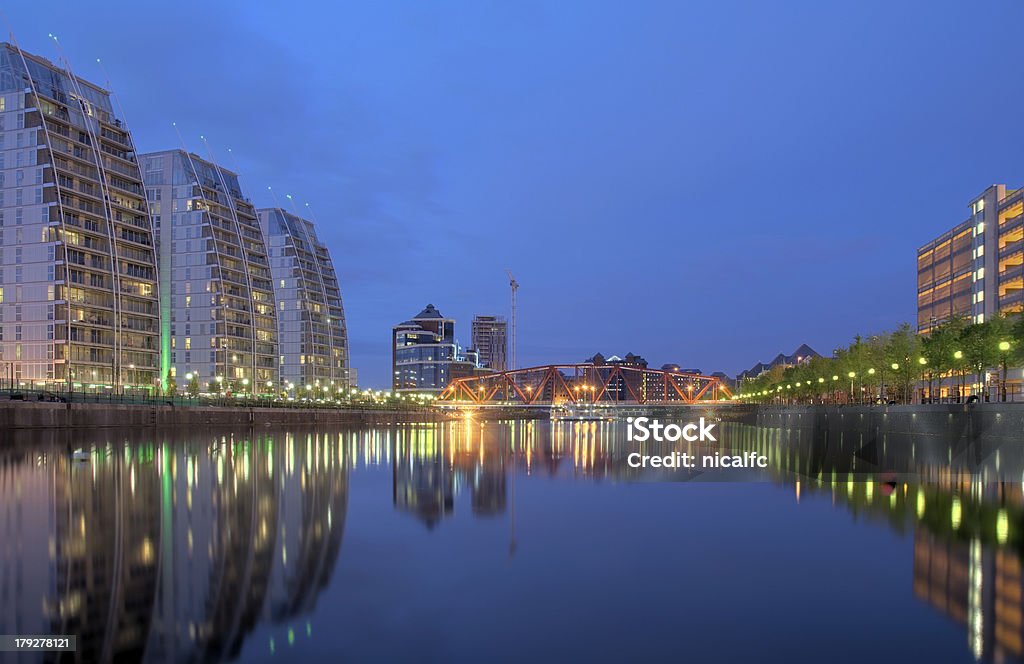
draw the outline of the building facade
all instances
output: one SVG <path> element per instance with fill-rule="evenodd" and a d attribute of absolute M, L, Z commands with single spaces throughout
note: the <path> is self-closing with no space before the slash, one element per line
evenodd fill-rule
<path fill-rule="evenodd" d="M 443 316 L 432 304 L 428 304 L 417 316 L 394 327 L 392 331 L 393 373 L 393 390 L 400 392 L 414 392 L 439 393 L 451 379 L 451 365 L 460 359 L 459 348 L 454 336 L 455 320 Z"/>
<path fill-rule="evenodd" d="M 163 326 L 161 342 L 165 368 L 179 391 L 224 392 L 266 394 L 275 393 L 278 382 L 277 320 L 271 271 L 266 246 L 254 207 L 243 194 L 236 174 L 194 154 L 179 149 L 141 155 L 157 244 Z"/>
<path fill-rule="evenodd" d="M 108 91 L 75 76 L 70 69 L 6 44 L 0 44 L 0 370 L 2 383 L 53 389 L 155 389 L 159 384 L 159 309 L 153 234 L 132 137 L 113 109 Z"/>
<path fill-rule="evenodd" d="M 978 324 L 997 314 L 1009 314 L 1024 311 L 1024 189 L 1008 190 L 1004 184 L 990 186 L 970 202 L 968 218 L 925 245 L 918 250 L 918 332 L 927 333 L 946 320 L 962 317 Z"/>
<path fill-rule="evenodd" d="M 353 382 L 350 375 L 347 328 L 340 288 L 332 260 L 327 249 L 317 237 L 313 223 L 279 208 L 258 209 L 259 222 L 267 241 L 277 307 L 280 385 L 283 391 L 301 394 L 319 387 L 336 392 L 347 389 Z"/>
<path fill-rule="evenodd" d="M 503 317 L 484 315 L 476 315 L 472 322 L 472 331 L 471 345 L 479 354 L 479 364 L 496 371 L 504 371 L 507 367 L 507 352 L 508 348 L 507 323 Z"/>

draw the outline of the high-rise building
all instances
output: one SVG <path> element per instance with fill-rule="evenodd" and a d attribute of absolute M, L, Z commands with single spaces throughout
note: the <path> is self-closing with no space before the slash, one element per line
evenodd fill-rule
<path fill-rule="evenodd" d="M 159 380 L 159 313 L 153 235 L 132 137 L 115 112 L 108 91 L 76 76 L 67 66 L 60 66 L 6 43 L 0 45 L 0 371 L 0 379 L 38 388 L 156 388 Z"/>
<path fill-rule="evenodd" d="M 479 363 L 495 371 L 504 371 L 507 366 L 507 350 L 508 346 L 507 333 L 507 323 L 503 317 L 483 315 L 476 315 L 472 322 L 472 347 L 479 352 Z"/>
<path fill-rule="evenodd" d="M 459 359 L 458 345 L 454 337 L 454 319 L 445 318 L 431 303 L 416 316 L 394 327 L 392 334 L 393 366 L 393 390 L 438 393 L 447 385 L 451 378 L 451 364 Z"/>
<path fill-rule="evenodd" d="M 979 324 L 995 314 L 1024 312 L 1024 189 L 1009 191 L 1001 184 L 991 186 L 971 201 L 969 218 L 918 249 L 918 331 L 927 334 L 939 324 L 954 317 L 963 317 Z"/>
<path fill-rule="evenodd" d="M 274 392 L 278 383 L 277 322 L 272 278 L 266 247 L 254 207 L 241 191 L 237 174 L 183 149 L 141 155 L 148 197 L 157 238 L 163 324 L 162 349 L 170 374 L 181 391 L 194 383 L 201 392 L 228 391 L 263 394 Z"/>
<path fill-rule="evenodd" d="M 259 221 L 267 240 L 277 306 L 280 381 L 283 389 L 293 393 L 303 394 L 306 386 L 318 386 L 334 391 L 343 390 L 353 383 L 350 376 L 347 329 L 341 293 L 335 269 L 327 248 L 318 240 L 313 223 L 279 208 L 258 209 Z"/>

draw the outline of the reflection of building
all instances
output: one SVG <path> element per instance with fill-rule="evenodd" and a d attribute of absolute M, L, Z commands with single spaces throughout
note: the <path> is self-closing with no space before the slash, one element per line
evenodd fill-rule
<path fill-rule="evenodd" d="M 472 322 L 472 347 L 479 352 L 479 363 L 495 371 L 502 371 L 506 370 L 507 346 L 507 323 L 503 317 L 483 315 L 476 315 Z"/>
<path fill-rule="evenodd" d="M 267 240 L 278 308 L 280 371 L 281 385 L 286 388 L 291 384 L 301 390 L 303 386 L 319 383 L 345 388 L 350 384 L 347 328 L 339 283 L 328 249 L 317 237 L 313 223 L 279 208 L 258 209 L 260 223 Z"/>
<path fill-rule="evenodd" d="M 41 599 L 50 596 L 52 579 L 49 573 L 55 553 L 49 546 L 49 530 L 39 526 L 48 522 L 55 509 L 50 469 L 36 464 L 32 454 L 16 455 L 0 456 L 0 608 L 0 634 L 45 634 L 51 629 L 47 613 L 40 611 Z M 14 664 L 25 661 L 24 654 L 0 652 L 0 664 Z"/>
<path fill-rule="evenodd" d="M 970 202 L 968 219 L 919 248 L 917 258 L 918 330 L 923 333 L 930 332 L 937 324 L 954 317 L 966 317 L 979 323 L 998 313 L 1012 313 L 1024 310 L 1024 189 L 1009 191 L 1001 184 L 991 186 Z"/>
<path fill-rule="evenodd" d="M 393 366 L 393 389 L 397 391 L 440 392 L 451 379 L 450 364 L 458 359 L 458 347 L 454 335 L 455 319 L 445 318 L 431 303 L 416 316 L 394 327 L 392 334 Z"/>
<path fill-rule="evenodd" d="M 457 498 L 465 487 L 469 487 L 471 512 L 478 516 L 494 516 L 505 512 L 507 503 L 506 475 L 512 469 L 509 451 L 513 443 L 509 431 L 499 428 L 489 429 L 487 435 L 472 423 L 439 429 L 411 429 L 399 431 L 394 441 L 394 452 L 392 456 L 393 500 L 396 509 L 411 513 L 431 528 L 454 513 Z"/>
<path fill-rule="evenodd" d="M 0 205 L 0 361 L 11 364 L 14 380 L 44 384 L 58 390 L 69 383 L 155 387 L 159 368 L 157 282 L 153 238 L 132 137 L 113 111 L 109 93 L 38 56 L 30 55 L 9 44 L 0 44 L 0 170 Z"/>
<path fill-rule="evenodd" d="M 392 462 L 393 484 L 393 502 L 396 508 L 413 513 L 431 529 L 453 511 L 455 490 L 454 477 L 435 432 L 411 430 L 406 437 L 396 439 Z"/>
<path fill-rule="evenodd" d="M 914 592 L 916 596 L 965 626 L 970 647 L 977 660 L 1018 661 L 1024 654 L 1024 583 L 1019 555 L 1009 550 L 985 547 L 978 539 L 968 542 L 939 537 L 922 529 L 917 529 L 914 542 Z"/>
<path fill-rule="evenodd" d="M 311 612 L 321 591 L 326 587 L 334 568 L 340 550 L 348 497 L 348 477 L 337 470 L 337 459 L 332 458 L 328 464 L 318 457 L 302 468 L 290 470 L 292 477 L 298 476 L 301 480 L 287 482 L 279 491 L 276 511 L 280 522 L 288 525 L 279 533 L 273 552 L 274 564 L 264 613 L 275 623 Z M 326 434 L 310 434 L 302 436 L 286 435 L 285 447 L 294 451 L 296 446 L 319 451 L 327 448 L 332 442 Z"/>
<path fill-rule="evenodd" d="M 183 149 L 145 154 L 141 158 L 157 236 L 163 319 L 162 349 L 171 376 L 183 390 L 191 373 L 204 392 L 224 390 L 270 392 L 278 380 L 277 328 L 274 292 L 266 247 L 253 206 L 243 194 L 236 174 Z"/>
<path fill-rule="evenodd" d="M 90 464 L 70 465 L 65 458 L 56 463 L 55 504 L 60 505 L 55 524 L 55 596 L 50 605 L 51 633 L 77 635 L 77 645 L 74 661 L 91 662 L 118 659 L 142 659 L 153 616 L 153 603 L 157 593 L 161 497 L 159 479 L 152 467 L 146 472 L 141 464 L 108 463 L 93 469 Z"/>
<path fill-rule="evenodd" d="M 5 609 L 0 616 L 5 633 L 76 634 L 78 650 L 65 661 L 219 661 L 237 658 L 246 638 L 261 620 L 285 621 L 310 612 L 333 571 L 340 548 L 347 507 L 348 475 L 340 439 L 317 435 L 296 437 L 245 439 L 219 438 L 203 443 L 102 445 L 87 464 L 70 463 L 65 455 L 48 451 L 39 464 L 34 456 L 13 466 L 0 456 L 0 539 L 0 589 Z M 7 584 L 16 572 L 25 582 Z"/>

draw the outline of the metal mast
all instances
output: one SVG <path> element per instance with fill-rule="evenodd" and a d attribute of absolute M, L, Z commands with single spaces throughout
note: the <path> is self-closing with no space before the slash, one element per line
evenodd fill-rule
<path fill-rule="evenodd" d="M 507 270 L 511 292 L 511 324 L 509 358 L 509 368 L 514 371 L 517 367 L 516 360 L 516 317 L 517 307 L 516 302 L 517 292 L 519 285 L 513 276 L 510 270 Z"/>

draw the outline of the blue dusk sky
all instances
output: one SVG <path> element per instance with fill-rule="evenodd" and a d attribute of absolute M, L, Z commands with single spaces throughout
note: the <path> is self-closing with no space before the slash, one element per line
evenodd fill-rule
<path fill-rule="evenodd" d="M 205 155 L 199 136 L 205 134 L 217 156 L 240 171 L 246 192 L 260 207 L 275 204 L 266 187 L 310 206 L 341 275 L 354 365 L 364 385 L 389 385 L 391 327 L 431 303 L 456 320 L 457 336 L 466 345 L 473 314 L 509 314 L 508 268 L 519 281 L 519 365 L 579 361 L 593 354 L 640 353 L 656 366 L 669 362 L 732 373 L 806 342 L 825 355 L 857 333 L 875 333 L 915 318 L 916 248 L 967 216 L 967 201 L 993 182 L 1024 187 L 1024 51 L 1021 47 L 1024 1 L 935 0 L 624 2 L 146 2 L 117 0 L 46 3 L 30 0 L 4 3 L 3 12 L 21 47 L 55 60 L 54 32 L 79 76 L 106 84 L 95 58 L 101 58 L 141 151 L 179 147 L 171 122 L 177 122 L 188 148 Z"/>

